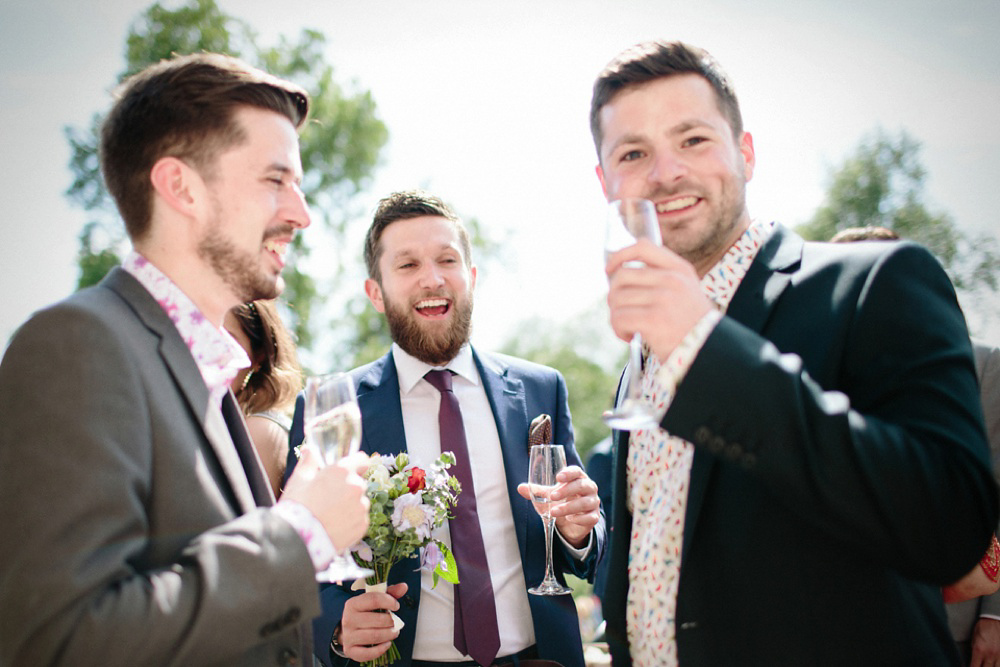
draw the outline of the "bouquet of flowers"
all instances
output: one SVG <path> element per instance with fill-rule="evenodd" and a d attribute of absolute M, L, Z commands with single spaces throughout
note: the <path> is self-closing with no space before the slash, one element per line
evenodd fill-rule
<path fill-rule="evenodd" d="M 444 452 L 425 470 L 410 464 L 406 452 L 393 457 L 373 454 L 365 478 L 368 484 L 367 495 L 370 502 L 369 526 L 363 541 L 351 549 L 357 564 L 374 570 L 374 575 L 353 585 L 354 589 L 384 590 L 390 570 L 394 564 L 413 555 L 418 549 L 422 549 L 421 567 L 433 572 L 434 586 L 441 578 L 453 584 L 458 584 L 457 568 L 453 555 L 446 545 L 431 536 L 447 519 L 461 489 L 458 480 L 447 473 L 447 468 L 456 462 L 452 452 Z M 383 667 L 399 659 L 399 653 L 394 642 L 387 652 L 375 660 L 364 663 L 365 667 Z M 403 623 L 397 617 L 393 623 Z"/>

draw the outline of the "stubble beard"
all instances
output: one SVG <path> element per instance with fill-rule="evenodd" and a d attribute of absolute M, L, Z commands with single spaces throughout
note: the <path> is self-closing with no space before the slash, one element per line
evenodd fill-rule
<path fill-rule="evenodd" d="M 718 210 L 712 213 L 706 226 L 686 243 L 678 243 L 676 238 L 671 238 L 671 234 L 665 234 L 663 240 L 665 246 L 685 259 L 695 267 L 727 250 L 735 240 L 733 236 L 735 229 L 740 225 L 746 209 L 745 182 L 734 177 L 729 183 L 732 187 L 724 188 L 720 193 Z"/>
<path fill-rule="evenodd" d="M 389 299 L 383 291 L 383 300 L 385 307 L 385 313 L 392 340 L 410 355 L 426 363 L 436 366 L 444 365 L 456 356 L 462 347 L 470 340 L 473 303 L 473 296 L 470 291 L 462 300 L 452 300 L 453 318 L 449 327 L 442 333 L 429 332 L 417 318 L 410 308 L 398 305 Z"/>
<path fill-rule="evenodd" d="M 220 225 L 213 223 L 206 234 L 199 241 L 197 251 L 200 258 L 207 262 L 219 277 L 230 289 L 242 303 L 260 299 L 273 299 L 280 295 L 284 288 L 284 282 L 280 274 L 275 276 L 269 275 L 261 268 L 260 257 L 240 250 L 218 230 Z"/>

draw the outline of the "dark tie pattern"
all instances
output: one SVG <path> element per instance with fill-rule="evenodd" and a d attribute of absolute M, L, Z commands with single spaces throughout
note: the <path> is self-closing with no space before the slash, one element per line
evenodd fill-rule
<path fill-rule="evenodd" d="M 452 451 L 456 458 L 454 473 L 462 488 L 453 512 L 454 516 L 449 522 L 452 546 L 458 568 L 459 583 L 455 588 L 455 628 L 454 643 L 457 650 L 471 657 L 483 666 L 491 665 L 499 650 L 500 644 L 495 602 L 477 510 L 475 492 L 461 411 L 456 397 L 452 390 L 452 372 L 446 370 L 428 372 L 424 378 L 441 392 L 439 416 L 441 451 Z"/>

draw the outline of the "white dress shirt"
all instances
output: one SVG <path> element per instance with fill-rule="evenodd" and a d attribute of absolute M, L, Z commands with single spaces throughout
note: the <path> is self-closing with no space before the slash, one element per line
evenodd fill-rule
<path fill-rule="evenodd" d="M 446 367 L 455 373 L 453 389 L 461 409 L 470 456 L 480 525 L 486 546 L 486 554 L 495 596 L 501 645 L 498 655 L 503 656 L 516 653 L 535 643 L 532 620 L 506 480 L 504 464 L 496 422 L 470 348 L 467 344 Z M 394 343 L 392 349 L 400 386 L 400 397 L 407 449 L 411 462 L 422 467 L 437 458 L 441 451 L 438 420 L 440 393 L 422 377 L 435 368 L 409 355 Z M 422 571 L 421 586 L 413 659 L 435 661 L 460 661 L 468 659 L 454 648 L 454 588 L 443 580 L 433 589 L 432 573 Z M 451 547 L 450 533 L 446 522 L 433 536 Z"/>

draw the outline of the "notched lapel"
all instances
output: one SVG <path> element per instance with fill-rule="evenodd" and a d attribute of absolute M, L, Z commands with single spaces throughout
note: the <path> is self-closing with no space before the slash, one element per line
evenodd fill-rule
<path fill-rule="evenodd" d="M 216 459 L 219 463 L 239 505 L 233 509 L 238 513 L 245 513 L 256 506 L 245 472 L 220 411 L 209 409 L 209 393 L 195 361 L 172 321 L 144 287 L 130 273 L 116 267 L 101 284 L 117 293 L 129 306 L 150 332 L 158 337 L 158 353 L 192 414 L 201 427 Z"/>
<path fill-rule="evenodd" d="M 790 284 L 795 271 L 800 267 L 804 243 L 798 235 L 790 233 L 782 225 L 776 225 L 773 233 L 760 250 L 736 292 L 726 312 L 727 316 L 758 333 L 762 333 L 779 298 Z M 701 448 L 696 448 L 691 469 L 687 508 L 684 531 L 684 543 L 689 544 L 696 526 L 702 503 L 717 459 Z"/>
<path fill-rule="evenodd" d="M 525 554 L 528 519 L 528 504 L 516 502 L 521 498 L 516 489 L 518 484 L 526 478 L 528 466 L 528 419 L 523 381 L 509 376 L 509 367 L 496 358 L 474 352 L 474 358 L 495 419 L 503 457 L 507 485 L 522 558 Z"/>
<path fill-rule="evenodd" d="M 401 409 L 398 377 L 391 353 L 371 366 L 358 383 L 358 400 L 362 415 L 362 450 L 369 454 L 376 452 L 385 455 L 395 455 L 406 450 L 405 434 Z"/>

